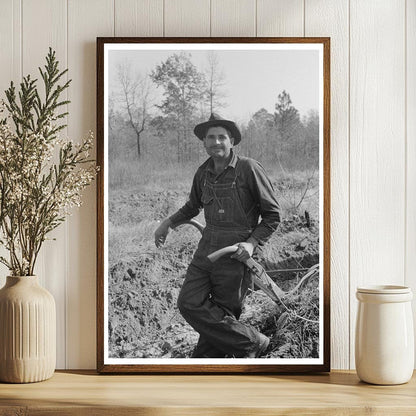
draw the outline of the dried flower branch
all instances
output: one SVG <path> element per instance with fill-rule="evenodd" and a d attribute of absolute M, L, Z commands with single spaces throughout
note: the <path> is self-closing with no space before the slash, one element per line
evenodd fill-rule
<path fill-rule="evenodd" d="M 61 86 L 57 83 L 68 70 L 59 72 L 55 52 L 50 48 L 46 60 L 45 70 L 39 69 L 44 84 L 45 96 L 41 99 L 37 87 L 37 80 L 32 80 L 29 75 L 23 78 L 17 98 L 13 81 L 6 93 L 7 103 L 0 103 L 0 243 L 9 251 L 10 259 L 0 257 L 0 262 L 6 265 L 14 276 L 33 275 L 34 268 L 40 249 L 48 234 L 65 220 L 72 207 L 81 205 L 82 190 L 94 180 L 97 170 L 94 160 L 90 159 L 89 153 L 93 145 L 92 133 L 78 145 L 59 138 L 59 131 L 67 126 L 63 124 L 57 125 L 57 121 L 68 114 L 58 110 L 70 101 L 59 101 L 60 94 L 69 87 L 70 81 Z M 59 162 L 54 162 L 54 154 L 59 150 Z"/>

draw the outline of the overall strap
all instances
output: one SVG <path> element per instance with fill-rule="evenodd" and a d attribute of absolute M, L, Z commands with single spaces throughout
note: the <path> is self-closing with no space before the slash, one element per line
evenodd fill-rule
<path fill-rule="evenodd" d="M 237 186 L 237 179 L 242 171 L 242 167 L 241 158 L 238 158 L 236 163 L 234 180 L 232 186 L 234 189 L 235 195 L 238 201 L 239 207 L 245 218 L 246 223 L 248 228 L 251 228 L 247 213 L 245 211 L 242 203 L 240 197 Z"/>

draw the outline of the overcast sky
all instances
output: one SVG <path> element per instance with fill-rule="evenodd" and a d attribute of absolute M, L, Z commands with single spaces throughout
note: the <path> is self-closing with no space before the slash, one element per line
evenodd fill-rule
<path fill-rule="evenodd" d="M 219 66 L 224 74 L 226 96 L 224 100 L 227 106 L 219 111 L 224 118 L 231 119 L 240 122 L 247 122 L 250 116 L 263 107 L 272 114 L 279 95 L 284 89 L 289 93 L 293 104 L 299 111 L 301 115 L 306 115 L 310 109 L 319 110 L 319 54 L 317 50 L 243 50 L 216 50 Z M 117 75 L 117 66 L 121 63 L 129 61 L 134 73 L 148 74 L 159 64 L 163 62 L 171 55 L 180 50 L 110 50 L 109 55 L 109 92 L 117 90 L 118 86 Z M 207 51 L 195 50 L 187 50 L 192 55 L 191 60 L 200 71 L 207 69 Z M 163 90 L 159 88 L 158 93 L 160 98 Z"/>

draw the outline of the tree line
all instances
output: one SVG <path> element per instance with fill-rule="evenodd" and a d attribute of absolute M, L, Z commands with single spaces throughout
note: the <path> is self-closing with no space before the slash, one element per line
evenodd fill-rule
<path fill-rule="evenodd" d="M 184 52 L 174 53 L 158 65 L 148 75 L 134 74 L 130 65 L 126 62 L 119 65 L 117 71 L 119 86 L 116 93 L 110 94 L 108 117 L 110 160 L 123 158 L 140 162 L 141 158 L 157 159 L 163 162 L 173 162 L 184 163 L 206 157 L 205 152 L 193 133 L 193 126 L 208 119 L 212 112 L 220 113 L 225 104 L 226 92 L 224 75 L 215 52 L 208 52 L 206 68 L 201 71 L 192 63 L 191 55 Z M 243 138 L 238 150 L 241 154 L 271 163 L 277 162 L 287 169 L 306 169 L 317 166 L 319 149 L 319 114 L 315 111 L 310 111 L 307 116 L 301 117 L 298 110 L 293 106 L 290 95 L 286 90 L 277 95 L 275 110 L 272 114 L 263 107 L 253 114 L 247 123 L 239 125 Z M 162 99 L 156 104 L 154 95 L 157 88 L 162 94 Z"/>

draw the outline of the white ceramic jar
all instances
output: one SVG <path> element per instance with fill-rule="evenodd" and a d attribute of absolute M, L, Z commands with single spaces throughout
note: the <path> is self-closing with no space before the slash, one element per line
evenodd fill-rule
<path fill-rule="evenodd" d="M 411 289 L 403 286 L 372 286 L 365 288 L 358 288 L 356 295 L 359 302 L 356 326 L 355 358 L 356 370 L 359 378 L 365 382 L 375 384 L 400 384 L 408 382 L 412 376 L 414 365 L 414 333 L 411 303 L 413 296 Z"/>

